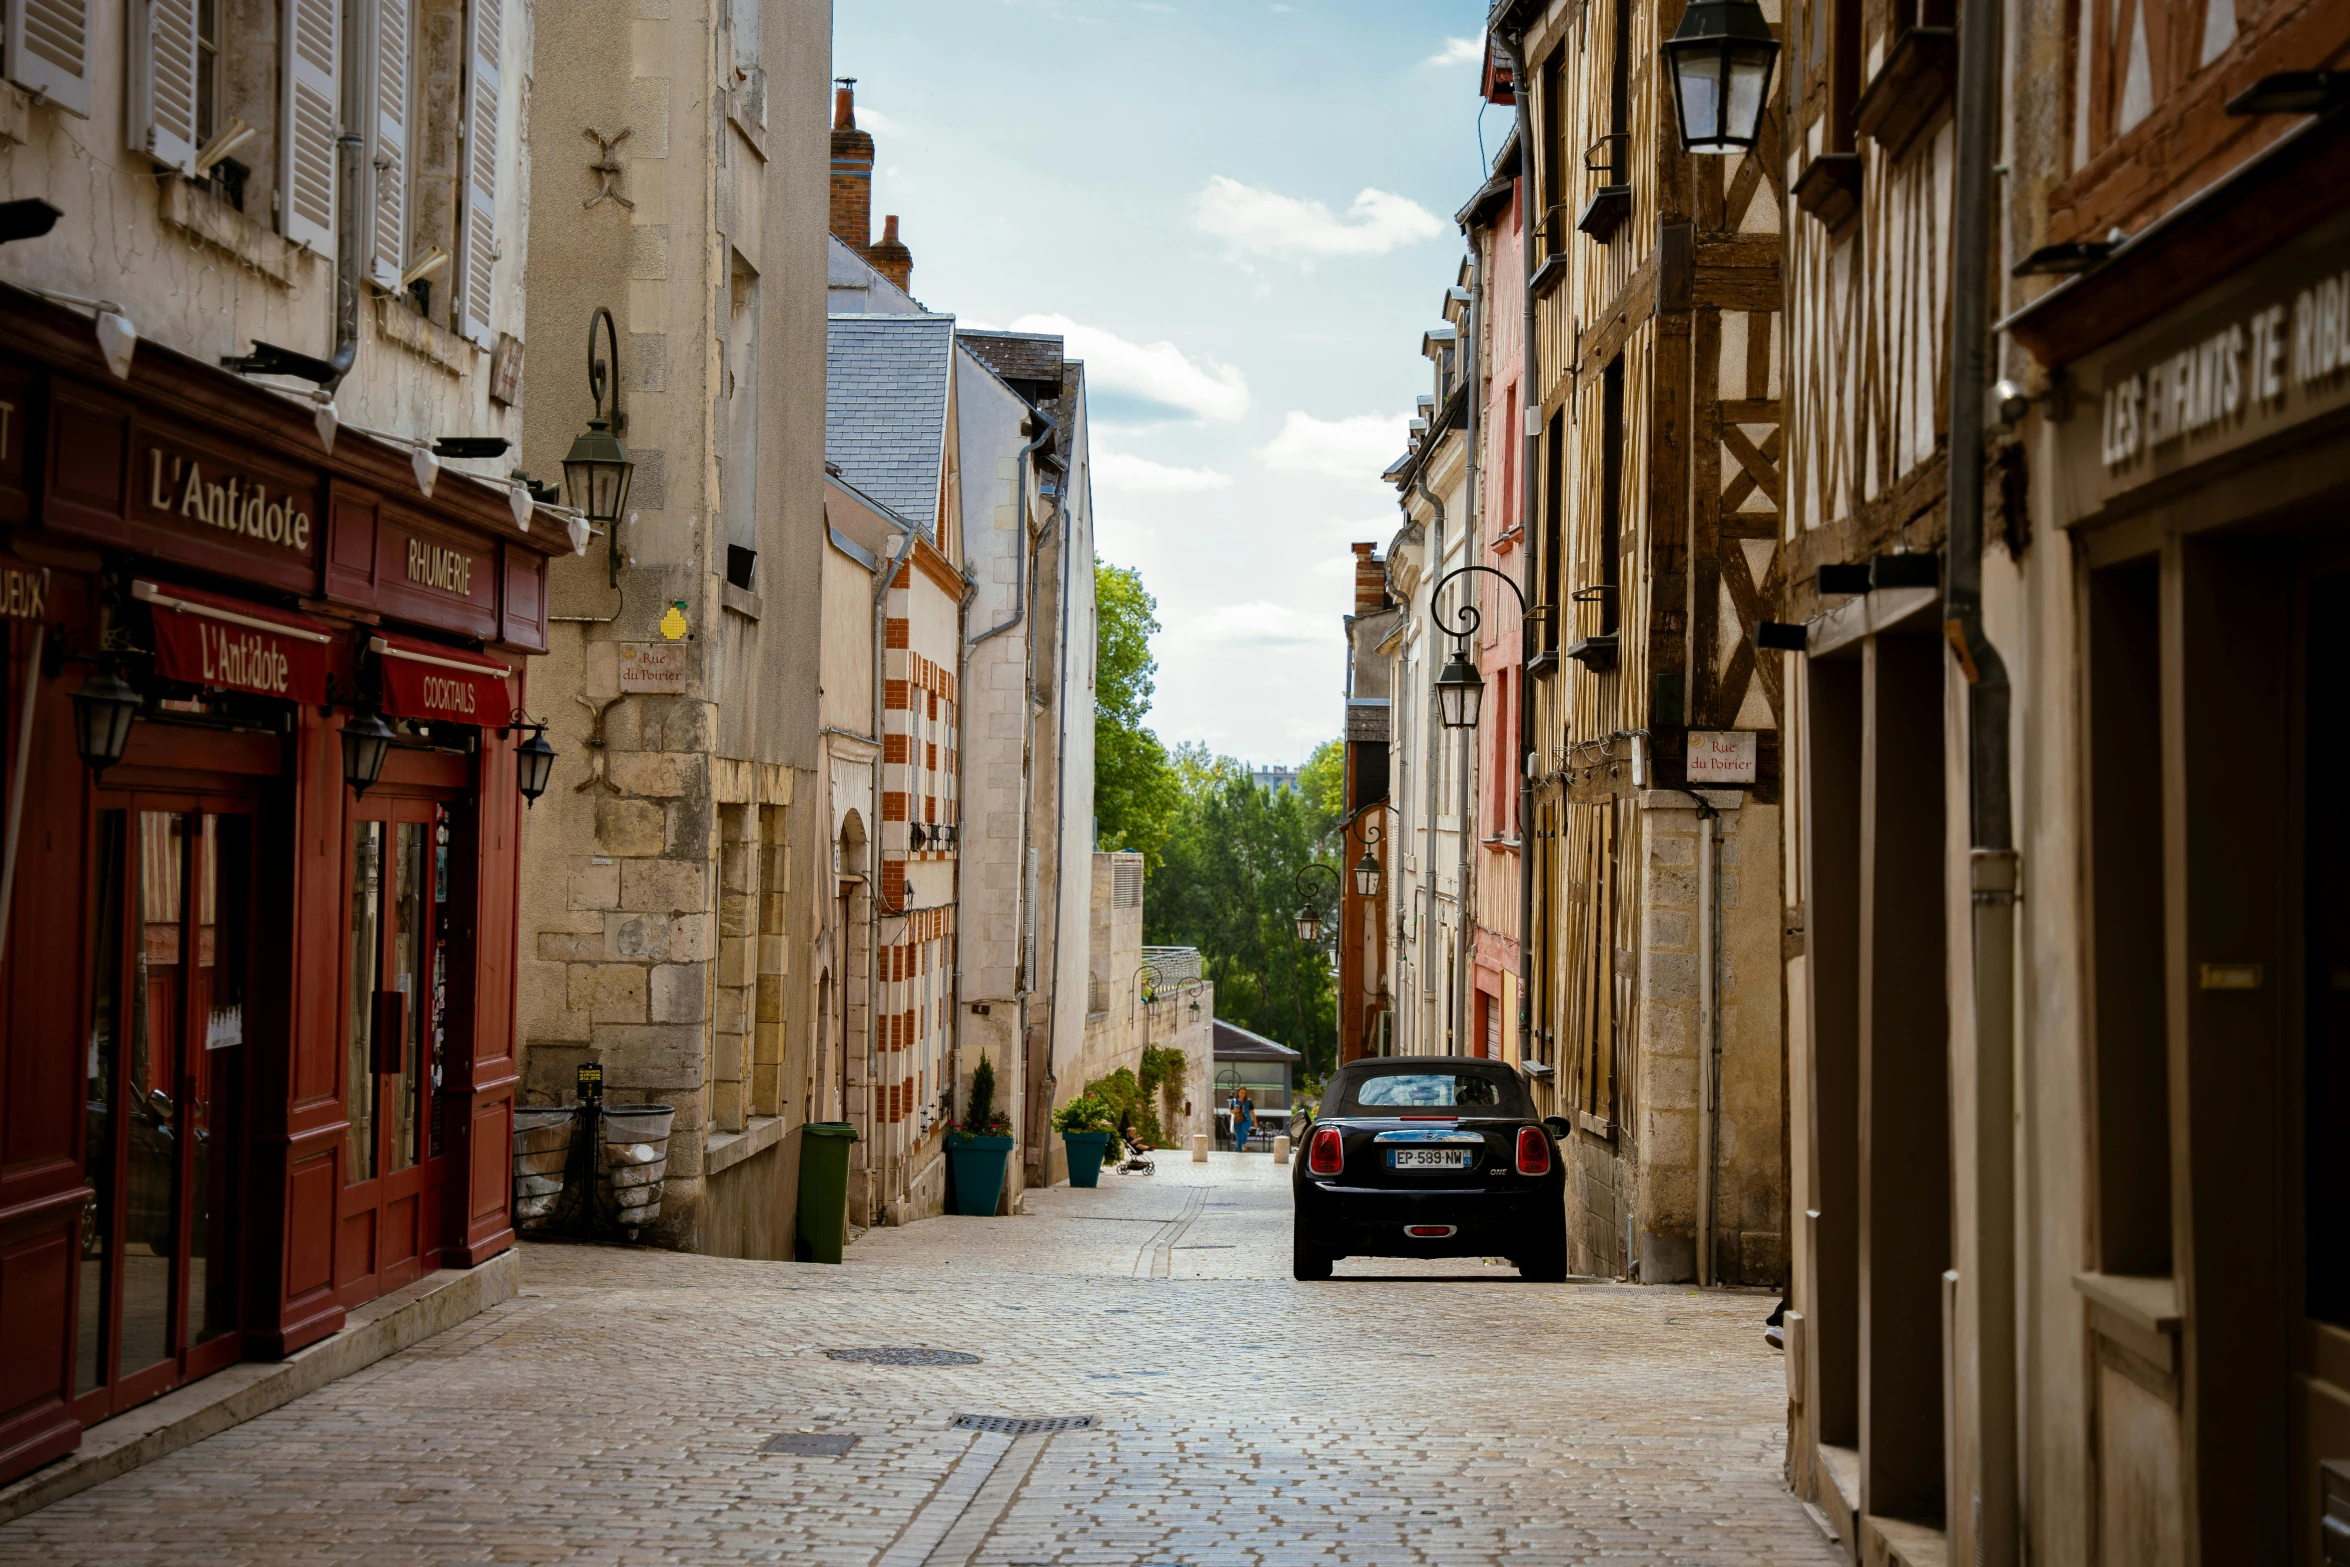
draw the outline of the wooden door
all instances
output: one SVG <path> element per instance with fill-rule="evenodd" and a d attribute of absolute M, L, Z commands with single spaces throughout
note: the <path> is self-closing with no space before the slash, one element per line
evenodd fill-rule
<path fill-rule="evenodd" d="M 104 790 L 95 817 L 89 1044 L 85 1057 L 86 1171 L 91 1192 L 83 1213 L 76 1309 L 76 1414 L 86 1425 L 239 1359 L 241 1115 L 254 906 L 254 816 L 249 799 Z"/>
<path fill-rule="evenodd" d="M 337 1240 L 336 1297 L 348 1307 L 400 1287 L 436 1267 L 444 1230 L 441 1201 L 450 1137 L 440 1085 L 448 1057 L 449 989 L 453 970 L 450 863 L 452 812 L 444 800 L 393 797 L 359 801 L 347 824 L 343 1006 L 347 1126 Z"/>

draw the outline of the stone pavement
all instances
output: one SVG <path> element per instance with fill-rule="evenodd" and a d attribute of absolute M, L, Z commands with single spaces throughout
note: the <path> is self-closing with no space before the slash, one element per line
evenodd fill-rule
<path fill-rule="evenodd" d="M 1504 1265 L 1341 1265 L 1349 1279 L 1302 1285 L 1287 1278 L 1287 1175 L 1262 1156 L 1217 1155 L 1204 1167 L 1167 1154 L 1151 1178 L 1106 1175 L 1101 1190 L 1034 1192 L 1022 1218 L 934 1221 L 862 1237 L 841 1269 L 582 1247 L 529 1246 L 520 1297 L 326 1389 L 0 1530 L 0 1563 L 805 1563 L 939 1567 L 1622 1562 L 1824 1564 L 1841 1561 L 1782 1485 L 1783 1367 L 1759 1336 L 1765 1297 L 1599 1284 L 1525 1285 Z M 958 1428 L 956 1416 L 1093 1416 L 1094 1427 L 1055 1432 Z M 908 1346 L 978 1357 L 946 1365 L 863 1363 L 826 1352 Z"/>

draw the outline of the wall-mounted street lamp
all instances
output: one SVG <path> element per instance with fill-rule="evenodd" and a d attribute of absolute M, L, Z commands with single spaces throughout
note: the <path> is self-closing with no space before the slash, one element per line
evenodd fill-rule
<path fill-rule="evenodd" d="M 1454 612 L 1452 624 L 1446 624 L 1441 603 L 1442 590 L 1452 581 L 1463 576 L 1480 573 L 1493 576 L 1510 588 L 1518 600 L 1523 620 L 1526 602 L 1521 587 L 1507 574 L 1489 566 L 1471 565 L 1455 569 L 1437 581 L 1431 594 L 1432 617 L 1440 630 L 1457 639 L 1451 656 L 1434 682 L 1441 721 L 1447 729 L 1475 729 L 1480 719 L 1483 679 L 1467 655 L 1469 641 L 1481 627 L 1481 613 L 1474 603 L 1462 603 Z"/>
<path fill-rule="evenodd" d="M 1358 895 L 1366 899 L 1378 897 L 1381 889 L 1383 876 L 1382 866 L 1374 850 L 1383 838 L 1383 833 L 1375 822 L 1358 819 L 1357 838 L 1364 846 L 1364 853 L 1352 868 Z"/>
<path fill-rule="evenodd" d="M 529 731 L 516 747 L 517 785 L 529 808 L 547 789 L 558 754 L 544 738 L 547 723 L 531 720 L 525 711 L 516 708 L 501 736 L 525 729 Z"/>
<path fill-rule="evenodd" d="M 363 794 L 378 781 L 394 736 L 394 730 L 373 710 L 365 710 L 353 714 L 345 720 L 341 733 L 346 783 L 358 794 Z"/>
<path fill-rule="evenodd" d="M 565 488 L 569 503 L 592 526 L 602 524 L 608 540 L 611 585 L 615 587 L 623 555 L 617 532 L 626 502 L 634 465 L 620 437 L 626 422 L 620 393 L 616 328 L 608 308 L 598 306 L 591 317 L 588 351 L 588 377 L 596 409 L 587 430 L 575 439 L 563 462 Z M 610 358 L 599 358 L 596 337 L 599 322 L 604 330 Z M 605 397 L 610 390 L 610 413 L 606 414 Z"/>
<path fill-rule="evenodd" d="M 71 697 L 77 753 L 94 774 L 101 774 L 122 758 L 134 717 L 143 703 L 141 695 L 111 667 L 102 665 Z"/>
<path fill-rule="evenodd" d="M 1686 8 L 1676 32 L 1661 48 L 1671 77 L 1684 150 L 1693 154 L 1721 155 L 1749 151 L 1756 145 L 1769 104 L 1769 88 L 1780 47 L 1757 0 L 1696 0 Z"/>
<path fill-rule="evenodd" d="M 1332 907 L 1337 907 L 1342 883 L 1338 870 L 1327 864 L 1315 860 L 1299 868 L 1295 881 L 1301 901 L 1294 923 L 1298 938 L 1303 944 L 1314 945 L 1320 942 L 1324 927 L 1313 884 L 1317 877 L 1326 877 L 1328 881 L 1327 896 Z"/>

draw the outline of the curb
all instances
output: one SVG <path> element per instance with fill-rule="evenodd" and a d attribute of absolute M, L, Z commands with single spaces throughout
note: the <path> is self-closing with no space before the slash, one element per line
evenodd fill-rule
<path fill-rule="evenodd" d="M 343 1330 L 278 1362 L 241 1362 L 86 1430 L 81 1447 L 0 1490 L 0 1524 L 8 1523 L 305 1396 L 516 1296 L 520 1281 L 521 1255 L 510 1249 L 469 1270 L 444 1269 L 348 1312 Z"/>

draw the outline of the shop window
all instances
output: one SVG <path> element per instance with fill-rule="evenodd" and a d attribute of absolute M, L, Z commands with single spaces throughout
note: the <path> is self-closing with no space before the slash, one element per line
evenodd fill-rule
<path fill-rule="evenodd" d="M 2100 1272 L 2140 1275 L 2168 1275 L 2172 1266 L 2172 1181 L 2169 1116 L 2168 1032 L 2163 970 L 2165 889 L 2163 871 L 2159 600 L 2158 567 L 2151 561 L 2099 571 L 2090 578 L 2088 601 L 2089 826 L 2096 1174 L 2096 1255 Z"/>

